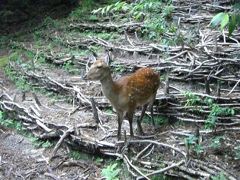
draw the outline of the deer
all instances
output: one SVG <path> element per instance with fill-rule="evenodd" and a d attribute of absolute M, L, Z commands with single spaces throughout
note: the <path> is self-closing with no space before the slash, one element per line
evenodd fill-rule
<path fill-rule="evenodd" d="M 152 123 L 155 127 L 155 123 L 153 117 L 153 103 L 155 100 L 156 96 L 160 83 L 160 75 L 152 69 L 147 67 L 143 67 L 139 69 L 135 72 L 131 74 L 124 76 L 117 80 L 113 80 L 110 67 L 105 59 L 101 59 L 97 58 L 90 67 L 88 71 L 83 77 L 84 80 L 96 81 L 100 81 L 102 90 L 103 93 L 110 102 L 110 103 L 116 111 L 117 115 L 118 128 L 117 135 L 118 140 L 122 139 L 121 138 L 121 129 L 123 118 L 126 116 L 129 122 L 130 130 L 130 136 L 132 137 L 134 136 L 132 124 L 133 118 L 135 111 L 138 107 L 142 106 L 142 111 L 140 116 L 137 120 L 137 128 L 140 135 L 144 135 L 144 133 L 141 124 L 144 114 L 149 104 L 151 109 L 151 115 Z"/>

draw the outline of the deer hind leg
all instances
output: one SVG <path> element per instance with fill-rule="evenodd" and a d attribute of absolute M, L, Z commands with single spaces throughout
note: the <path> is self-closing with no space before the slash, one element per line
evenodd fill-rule
<path fill-rule="evenodd" d="M 155 128 L 155 122 L 153 114 L 153 104 L 155 100 L 156 96 L 156 94 L 155 94 L 149 104 L 150 108 L 151 118 L 152 124 Z"/>
<path fill-rule="evenodd" d="M 130 135 L 133 137 L 134 136 L 132 124 L 134 113 L 134 111 L 132 110 L 130 111 L 128 111 L 126 115 L 129 122 L 130 130 Z"/>
<path fill-rule="evenodd" d="M 139 134 L 143 135 L 144 133 L 141 125 L 143 117 L 144 117 L 146 109 L 147 109 L 148 105 L 149 104 L 145 104 L 142 109 L 141 115 L 140 116 L 137 120 L 137 126 Z"/>

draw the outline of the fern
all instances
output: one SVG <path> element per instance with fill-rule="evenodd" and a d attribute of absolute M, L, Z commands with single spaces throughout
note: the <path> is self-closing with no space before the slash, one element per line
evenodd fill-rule
<path fill-rule="evenodd" d="M 108 180 L 118 180 L 119 173 L 121 169 L 117 168 L 118 164 L 119 163 L 116 163 L 112 164 L 103 169 L 102 170 L 101 174 Z"/>

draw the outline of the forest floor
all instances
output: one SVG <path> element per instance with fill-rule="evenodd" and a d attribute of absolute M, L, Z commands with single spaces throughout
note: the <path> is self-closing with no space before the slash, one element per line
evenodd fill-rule
<path fill-rule="evenodd" d="M 81 7 L 75 9 L 68 17 L 61 19 L 46 18 L 42 23 L 33 29 L 29 27 L 14 34 L 1 37 L 0 64 L 0 171 L 0 178 L 19 179 L 94 179 L 103 177 L 127 179 L 132 178 L 159 179 L 163 178 L 160 174 L 170 178 L 197 179 L 240 179 L 240 118 L 239 53 L 240 48 L 239 44 L 240 34 L 236 30 L 231 37 L 227 37 L 227 31 L 213 30 L 209 27 L 210 20 L 218 11 L 231 9 L 228 1 L 223 1 L 216 5 L 207 1 L 192 2 L 177 0 L 172 3 L 173 9 L 170 13 L 167 4 L 160 14 L 164 22 L 153 21 L 153 23 L 135 21 L 124 13 L 109 14 L 105 8 L 105 15 L 95 14 L 83 15 Z M 116 113 L 102 93 L 100 83 L 83 81 L 81 77 L 86 71 L 87 65 L 92 63 L 90 57 L 93 50 L 103 59 L 107 49 L 112 57 L 111 66 L 114 78 L 130 73 L 143 66 L 150 66 L 161 73 L 161 85 L 158 91 L 154 109 L 156 128 L 151 125 L 148 111 L 144 117 L 143 128 L 146 135 L 140 137 L 135 130 L 135 138 L 129 138 L 129 128 L 128 121 L 124 120 L 122 130 L 126 134 L 123 141 L 118 141 L 116 137 L 117 128 Z M 159 27 L 155 27 L 154 22 L 167 31 L 159 33 Z M 135 3 L 124 6 L 137 7 Z M 140 114 L 140 108 L 136 113 L 136 119 Z M 170 14 L 171 20 L 166 20 Z M 169 21 L 170 26 L 165 24 Z"/>

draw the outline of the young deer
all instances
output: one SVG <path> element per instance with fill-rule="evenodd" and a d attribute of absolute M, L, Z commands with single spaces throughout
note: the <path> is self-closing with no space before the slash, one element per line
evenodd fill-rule
<path fill-rule="evenodd" d="M 102 90 L 104 94 L 109 100 L 111 104 L 117 112 L 118 122 L 118 133 L 117 135 L 119 140 L 121 137 L 121 127 L 124 116 L 126 115 L 128 119 L 130 127 L 130 135 L 133 136 L 133 132 L 132 123 L 134 112 L 138 106 L 144 106 L 140 117 L 137 121 L 137 125 L 139 133 L 143 134 L 141 123 L 143 117 L 146 109 L 149 103 L 151 106 L 151 112 L 153 125 L 154 125 L 153 114 L 153 110 L 152 106 L 156 96 L 157 90 L 159 86 L 160 82 L 159 74 L 155 73 L 152 69 L 148 68 L 141 68 L 131 75 L 125 76 L 115 81 L 112 78 L 110 68 L 105 61 L 101 60 L 96 60 L 91 66 L 87 73 L 84 77 L 85 80 L 100 80 L 102 86 Z"/>

